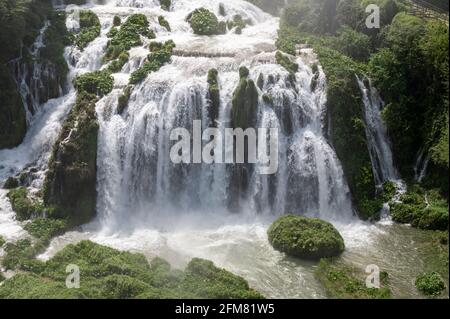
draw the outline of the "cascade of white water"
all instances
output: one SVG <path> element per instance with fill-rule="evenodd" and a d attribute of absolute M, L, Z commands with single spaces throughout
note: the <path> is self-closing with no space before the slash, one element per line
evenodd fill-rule
<path fill-rule="evenodd" d="M 393 156 L 385 125 L 384 124 L 381 115 L 381 111 L 384 105 L 384 104 L 376 89 L 371 84 L 367 87 L 362 79 L 357 78 L 359 86 L 363 96 L 364 111 L 366 126 L 366 135 L 374 174 L 376 183 L 379 185 L 387 181 L 395 181 L 399 180 L 399 175 L 394 165 Z"/>
<path fill-rule="evenodd" d="M 157 32 L 157 41 L 174 40 L 179 51 L 204 53 L 204 57 L 173 56 L 172 62 L 153 73 L 133 89 L 127 108 L 122 114 L 117 114 L 117 99 L 131 72 L 141 65 L 148 52 L 144 47 L 131 49 L 129 61 L 116 76 L 116 89 L 96 104 L 100 123 L 98 162 L 98 211 L 102 220 L 114 231 L 135 220 L 137 224 L 156 219 L 157 215 L 208 211 L 226 212 L 229 203 L 238 200 L 228 191 L 231 182 L 230 165 L 220 164 L 174 165 L 169 158 L 170 147 L 175 143 L 169 139 L 172 128 L 183 127 L 192 132 L 193 120 L 202 120 L 205 129 L 207 122 L 207 71 L 215 67 L 219 72 L 220 99 L 219 122 L 223 127 L 230 127 L 233 93 L 239 82 L 238 68 L 242 65 L 247 66 L 255 83 L 262 77 L 264 83 L 258 90 L 259 98 L 257 127 L 279 128 L 279 169 L 275 175 L 259 175 L 256 170 L 248 177 L 249 185 L 242 208 L 245 214 L 279 214 L 290 212 L 319 217 L 330 220 L 345 220 L 351 218 L 352 212 L 348 189 L 338 158 L 322 133 L 326 98 L 326 79 L 321 69 L 316 91 L 311 90 L 311 81 L 314 75 L 307 61 L 297 59 L 300 69 L 293 83 L 288 72 L 276 63 L 274 56 L 277 20 L 245 1 L 235 0 L 224 2 L 227 18 L 239 14 L 254 24 L 244 29 L 242 36 L 230 31 L 224 35 L 205 37 L 194 35 L 184 18 L 195 8 L 205 7 L 217 13 L 220 1 L 198 1 L 172 0 L 172 12 L 160 10 L 158 1 L 142 1 L 118 0 L 96 9 L 101 20 L 112 19 L 114 14 L 129 15 L 130 11 L 145 13 L 151 22 L 159 15 L 164 15 L 171 25 L 171 34 L 153 25 Z M 263 94 L 273 96 L 273 106 L 268 105 L 262 98 Z"/>

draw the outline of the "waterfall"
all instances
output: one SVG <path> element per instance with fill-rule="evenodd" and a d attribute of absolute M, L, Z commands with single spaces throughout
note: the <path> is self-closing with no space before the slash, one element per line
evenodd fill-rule
<path fill-rule="evenodd" d="M 296 58 L 300 68 L 293 81 L 288 72 L 275 62 L 275 42 L 278 20 L 245 1 L 198 1 L 172 0 L 172 12 L 162 11 L 154 1 L 138 1 L 120 0 L 107 6 L 95 8 L 101 11 L 100 20 L 111 20 L 114 14 L 129 14 L 130 5 L 134 12 L 145 12 L 151 22 L 159 15 L 164 15 L 171 25 L 172 34 L 152 24 L 157 32 L 157 41 L 174 40 L 180 52 L 199 52 L 204 54 L 172 56 L 172 62 L 153 73 L 133 89 L 127 108 L 121 115 L 117 111 L 117 100 L 131 72 L 141 65 L 148 51 L 142 48 L 131 49 L 129 62 L 115 76 L 117 88 L 97 103 L 97 112 L 100 124 L 98 152 L 98 199 L 97 208 L 101 221 L 115 232 L 134 221 L 137 225 L 154 222 L 161 215 L 178 215 L 198 212 L 228 214 L 230 203 L 238 202 L 243 215 L 295 213 L 332 220 L 349 220 L 353 215 L 348 188 L 339 160 L 324 136 L 324 119 L 326 99 L 326 78 L 321 68 L 317 88 L 312 92 L 311 84 L 314 74 L 307 59 Z M 239 82 L 238 68 L 245 65 L 250 71 L 249 78 L 258 84 L 259 101 L 256 127 L 279 128 L 279 170 L 274 175 L 259 175 L 255 169 L 249 170 L 250 175 L 245 177 L 248 187 L 239 194 L 231 193 L 233 164 L 172 164 L 168 153 L 174 142 L 169 139 L 172 128 L 182 127 L 192 132 L 193 120 L 201 120 L 205 129 L 208 122 L 207 115 L 207 71 L 214 67 L 219 71 L 220 105 L 218 123 L 225 127 L 231 122 L 232 96 Z M 228 17 L 239 14 L 253 22 L 239 36 L 230 31 L 225 35 L 202 37 L 194 35 L 184 18 L 194 9 L 203 6 L 217 13 L 219 4 L 223 2 Z M 268 105 L 263 95 L 272 97 L 273 105 Z"/>
<path fill-rule="evenodd" d="M 393 156 L 385 125 L 384 124 L 381 115 L 381 111 L 384 105 L 384 104 L 376 89 L 369 83 L 368 88 L 363 81 L 357 77 L 358 84 L 362 93 L 364 106 L 364 111 L 366 134 L 373 171 L 376 183 L 379 185 L 387 181 L 395 181 L 399 180 L 399 175 L 394 165 Z"/>

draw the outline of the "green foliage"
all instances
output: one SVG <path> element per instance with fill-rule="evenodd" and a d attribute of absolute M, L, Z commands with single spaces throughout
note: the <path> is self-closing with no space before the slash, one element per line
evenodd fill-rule
<path fill-rule="evenodd" d="M 428 296 L 437 296 L 441 294 L 445 289 L 445 284 L 439 274 L 435 272 L 429 273 L 424 273 L 420 275 L 416 278 L 415 284 L 418 290 L 424 294 Z"/>
<path fill-rule="evenodd" d="M 117 59 L 111 62 L 107 69 L 112 73 L 116 73 L 121 71 L 123 66 L 128 62 L 129 58 L 129 53 L 127 52 L 121 52 Z"/>
<path fill-rule="evenodd" d="M 240 77 L 240 81 L 238 85 L 233 94 L 232 103 L 232 126 L 235 128 L 241 128 L 244 130 L 250 127 L 254 127 L 257 118 L 258 102 L 258 91 L 256 86 L 253 80 L 247 78 L 249 74 L 249 70 L 245 67 L 241 67 L 239 71 Z"/>
<path fill-rule="evenodd" d="M 0 235 L 0 248 L 6 243 L 5 239 Z"/>
<path fill-rule="evenodd" d="M 83 50 L 86 46 L 100 35 L 101 28 L 100 21 L 95 13 L 90 10 L 81 10 L 79 14 L 80 16 L 80 29 L 79 33 L 75 37 L 74 41 L 80 50 Z"/>
<path fill-rule="evenodd" d="M 171 29 L 169 22 L 162 16 L 159 16 L 158 19 L 159 24 L 163 27 L 168 31 L 169 31 L 170 33 Z"/>
<path fill-rule="evenodd" d="M 95 109 L 95 104 L 98 97 L 83 90 L 78 92 L 77 100 L 63 125 L 61 132 L 54 146 L 49 163 L 49 167 L 44 181 L 43 196 L 45 206 L 54 208 L 51 217 L 67 220 L 69 227 L 80 225 L 89 221 L 96 215 L 96 173 L 98 125 Z"/>
<path fill-rule="evenodd" d="M 4 248 L 6 253 L 2 261 L 2 265 L 7 269 L 15 269 L 25 264 L 36 255 L 36 251 L 33 246 L 31 241 L 28 239 L 23 239 L 13 243 L 7 243 Z"/>
<path fill-rule="evenodd" d="M 321 259 L 321 260 L 315 272 L 315 276 L 324 287 L 329 297 L 339 299 L 387 299 L 391 298 L 391 291 L 385 284 L 386 280 L 380 282 L 384 285 L 380 289 L 374 288 L 367 288 L 362 278 L 365 278 L 366 274 L 359 274 L 351 267 L 344 264 L 335 262 L 330 259 Z"/>
<path fill-rule="evenodd" d="M 48 243 L 50 239 L 56 236 L 62 235 L 67 229 L 67 223 L 63 220 L 59 220 L 48 218 L 36 218 L 24 226 L 24 229 L 32 235 L 43 242 Z"/>
<path fill-rule="evenodd" d="M 116 16 L 113 17 L 113 26 L 117 27 L 121 25 L 122 22 L 120 17 L 116 15 Z"/>
<path fill-rule="evenodd" d="M 290 74 L 293 79 L 295 79 L 295 73 L 297 73 L 299 68 L 298 64 L 294 62 L 293 63 L 289 57 L 289 56 L 283 54 L 279 51 L 277 51 L 276 55 L 275 55 L 277 63 L 284 67 Z"/>
<path fill-rule="evenodd" d="M 274 248 L 289 255 L 305 259 L 319 259 L 323 257 L 331 257 L 339 255 L 343 252 L 345 247 L 343 239 L 337 230 L 330 223 L 314 218 L 308 218 L 292 215 L 287 215 L 280 218 L 272 224 L 268 231 L 268 235 L 269 241 Z"/>
<path fill-rule="evenodd" d="M 199 8 L 191 12 L 187 18 L 187 20 L 190 24 L 195 34 L 202 35 L 213 35 L 219 33 L 219 22 L 215 14 L 205 8 Z"/>
<path fill-rule="evenodd" d="M 343 28 L 339 33 L 339 51 L 352 58 L 359 61 L 365 61 L 369 58 L 371 49 L 371 42 L 370 37 L 366 35 L 349 28 Z"/>
<path fill-rule="evenodd" d="M 382 199 L 384 203 L 388 203 L 389 202 L 393 199 L 397 192 L 397 188 L 396 184 L 390 181 L 388 181 L 384 183 L 383 182 L 383 186 Z"/>
<path fill-rule="evenodd" d="M 160 4 L 162 9 L 168 11 L 170 10 L 171 6 L 171 0 L 160 0 Z"/>
<path fill-rule="evenodd" d="M 390 207 L 392 219 L 396 222 L 401 223 L 410 224 L 414 227 L 430 230 L 448 230 L 449 218 L 448 204 L 446 200 L 442 198 L 437 190 L 431 190 L 426 192 L 419 187 L 413 187 L 415 186 L 409 188 L 408 192 L 400 197 L 400 202 L 391 203 Z"/>
<path fill-rule="evenodd" d="M 210 69 L 208 72 L 207 82 L 208 84 L 208 94 L 207 98 L 208 102 L 208 115 L 211 125 L 216 125 L 215 120 L 217 120 L 219 116 L 220 106 L 220 90 L 218 80 L 218 73 L 217 69 Z"/>
<path fill-rule="evenodd" d="M 219 3 L 219 15 L 222 16 L 226 16 L 226 11 L 223 3 Z"/>
<path fill-rule="evenodd" d="M 15 213 L 16 211 L 16 218 L 21 221 L 29 219 L 34 216 L 38 216 L 42 214 L 45 210 L 44 206 L 38 201 L 34 199 L 30 199 L 27 189 L 25 187 L 21 187 L 12 190 L 8 192 L 7 196 L 11 203 L 12 208 Z"/>
<path fill-rule="evenodd" d="M 88 73 L 83 74 L 78 76 L 74 79 L 74 86 L 80 93 L 83 92 L 91 94 L 95 94 L 101 96 L 108 94 L 113 88 L 114 80 L 111 75 L 109 70 L 104 70 L 102 71 L 96 71 Z"/>
<path fill-rule="evenodd" d="M 173 51 L 175 47 L 175 43 L 171 40 L 170 40 L 162 44 L 151 44 L 152 52 L 148 55 L 147 60 L 142 67 L 132 73 L 130 79 L 130 84 L 136 84 L 140 82 L 146 78 L 151 72 L 155 72 L 159 70 L 163 65 L 170 62 Z"/>
<path fill-rule="evenodd" d="M 10 148 L 16 146 L 21 143 L 26 133 L 27 128 L 25 111 L 21 97 L 18 91 L 17 86 L 12 76 L 12 72 L 8 66 L 0 63 L 0 149 L 5 148 Z"/>
<path fill-rule="evenodd" d="M 132 88 L 132 86 L 127 86 L 124 90 L 123 94 L 118 98 L 118 103 L 117 110 L 118 114 L 122 114 L 125 109 L 128 105 L 128 102 L 131 94 Z"/>
<path fill-rule="evenodd" d="M 5 182 L 3 186 L 4 189 L 13 189 L 19 187 L 19 181 L 14 177 L 9 177 Z"/>
<path fill-rule="evenodd" d="M 263 298 L 260 294 L 249 288 L 248 283 L 243 279 L 215 266 L 210 262 L 199 259 L 194 259 L 190 262 L 185 271 L 172 270 L 167 262 L 159 258 L 154 259 L 149 265 L 144 255 L 122 252 L 87 241 L 83 241 L 75 245 L 68 245 L 47 262 L 24 273 L 18 274 L 4 283 L 0 288 L 0 298 L 149 298 L 252 298 Z M 69 263 L 79 265 L 82 275 L 79 289 L 65 289 L 66 267 Z"/>
<path fill-rule="evenodd" d="M 142 45 L 140 35 L 144 36 L 150 39 L 154 39 L 156 37 L 153 31 L 149 29 L 149 22 L 144 14 L 131 14 L 118 30 L 116 29 L 112 29 L 109 35 L 111 39 L 108 44 L 106 49 L 106 53 L 104 57 L 104 61 L 110 61 L 118 58 L 120 54 L 131 49 L 133 47 L 137 46 Z"/>

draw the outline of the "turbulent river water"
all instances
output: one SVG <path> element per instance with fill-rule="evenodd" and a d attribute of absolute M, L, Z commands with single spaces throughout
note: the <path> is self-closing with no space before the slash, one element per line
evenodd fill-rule
<path fill-rule="evenodd" d="M 98 102 L 96 109 L 100 125 L 98 148 L 97 218 L 92 223 L 54 239 L 46 252 L 38 257 L 46 260 L 67 244 L 87 239 L 120 249 L 142 252 L 150 258 L 161 255 L 175 267 L 184 267 L 191 258 L 198 257 L 212 260 L 219 266 L 242 276 L 267 297 L 280 298 L 323 298 L 325 293 L 314 277 L 315 264 L 288 258 L 272 249 L 267 240 L 266 231 L 271 222 L 284 212 L 296 212 L 325 219 L 333 223 L 345 238 L 346 250 L 342 258 L 364 272 L 367 265 L 376 264 L 392 277 L 394 297 L 418 297 L 413 280 L 423 266 L 424 256 L 419 247 L 423 234 L 408 227 L 394 225 L 386 219 L 376 224 L 363 223 L 354 216 L 347 185 L 339 160 L 322 132 L 326 101 L 326 78 L 321 69 L 316 90 L 311 90 L 312 66 L 316 61 L 312 50 L 302 50 L 297 60 L 299 67 L 295 83 L 289 79 L 289 73 L 275 62 L 275 43 L 279 21 L 246 1 L 174 0 L 170 11 L 161 10 L 158 0 L 107 0 L 100 4 L 95 1 L 84 6 L 97 13 L 102 25 L 102 34 L 81 52 L 74 48 L 66 48 L 66 57 L 71 63 L 70 81 L 75 75 L 103 68 L 101 60 L 108 40 L 106 35 L 112 25 L 113 17 L 117 14 L 123 19 L 134 13 L 145 13 L 157 37 L 156 41 L 174 40 L 177 51 L 171 63 L 154 72 L 134 88 L 127 108 L 122 115 L 116 114 L 117 99 L 127 84 L 131 73 L 142 65 L 148 53 L 149 40 L 144 40 L 143 46 L 131 49 L 129 62 L 115 76 L 114 90 Z M 229 123 L 232 95 L 239 82 L 238 68 L 244 65 L 250 69 L 250 78 L 259 83 L 258 127 L 276 127 L 280 130 L 279 171 L 273 176 L 251 174 L 244 196 L 235 197 L 226 190 L 232 176 L 226 165 L 195 165 L 182 169 L 170 163 L 168 151 L 170 129 L 180 125 L 189 129 L 194 119 L 205 120 L 208 70 L 215 68 L 219 71 L 220 101 L 219 123 Z M 35 167 L 32 189 L 37 190 L 41 187 L 50 151 L 64 119 L 75 100 L 75 90 L 69 86 L 68 94 L 41 105 L 30 120 L 30 127 L 23 144 L 14 149 L 0 151 L 0 181 L 30 166 Z M 361 88 L 365 94 L 366 120 L 374 123 L 368 133 L 375 169 L 381 181 L 397 178 L 385 132 L 380 124 L 380 101 L 374 101 L 361 81 Z M 196 8 L 205 7 L 218 14 L 220 2 L 224 4 L 227 20 L 238 14 L 252 23 L 239 35 L 230 30 L 227 34 L 207 37 L 194 35 L 185 17 Z M 27 235 L 15 220 L 4 191 L 0 191 L 0 234 L 11 241 Z M 164 16 L 171 24 L 171 33 L 158 24 L 158 16 Z M 229 212 L 227 204 L 239 201 L 239 213 Z M 273 96 L 273 108 L 266 104 L 262 98 L 263 93 Z M 73 25 L 73 16 L 68 17 L 68 26 Z"/>

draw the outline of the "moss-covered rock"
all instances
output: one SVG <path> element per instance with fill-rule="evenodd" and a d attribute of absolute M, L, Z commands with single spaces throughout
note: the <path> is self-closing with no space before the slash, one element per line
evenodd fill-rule
<path fill-rule="evenodd" d="M 3 186 L 4 189 L 13 189 L 19 187 L 19 180 L 17 178 L 13 177 L 9 177 L 5 182 Z"/>
<path fill-rule="evenodd" d="M 390 290 L 387 286 L 386 274 L 383 275 L 384 279 L 380 278 L 381 288 L 367 288 L 363 279 L 367 276 L 365 273 L 359 273 L 353 268 L 341 262 L 337 262 L 331 259 L 322 259 L 319 264 L 315 272 L 315 276 L 323 286 L 327 294 L 330 298 L 343 299 L 387 299 L 391 298 L 391 294 Z"/>
<path fill-rule="evenodd" d="M 10 70 L 6 65 L 0 64 L 0 141 L 0 149 L 5 148 L 11 148 L 21 143 L 26 133 L 27 126 L 24 106 L 16 85 Z"/>
<path fill-rule="evenodd" d="M 127 86 L 124 90 L 123 94 L 119 96 L 118 101 L 117 112 L 118 114 L 122 114 L 127 106 L 128 106 L 128 102 L 131 94 L 132 88 L 132 86 Z"/>
<path fill-rule="evenodd" d="M 166 30 L 170 32 L 171 30 L 171 28 L 169 22 L 163 17 L 165 16 L 160 16 L 158 17 L 158 21 L 160 25 L 160 26 L 164 27 Z"/>
<path fill-rule="evenodd" d="M 79 14 L 80 16 L 80 29 L 78 33 L 75 37 L 74 41 L 80 50 L 82 50 L 91 42 L 97 38 L 100 34 L 101 30 L 101 26 L 100 21 L 98 17 L 95 13 L 90 10 L 81 10 Z"/>
<path fill-rule="evenodd" d="M 90 221 L 96 212 L 96 181 L 97 137 L 99 127 L 97 121 L 95 109 L 96 96 L 82 91 L 78 95 L 77 100 L 62 128 L 60 135 L 54 146 L 49 164 L 49 168 L 44 183 L 43 194 L 44 204 L 54 207 L 54 217 L 58 218 L 67 219 L 70 226 L 77 225 Z"/>
<path fill-rule="evenodd" d="M 108 43 L 104 59 L 105 62 L 113 60 L 119 57 L 121 53 L 129 50 L 133 47 L 142 45 L 141 35 L 153 40 L 156 37 L 154 32 L 149 29 L 149 23 L 147 17 L 143 14 L 131 14 L 121 26 L 120 29 L 113 28 L 117 31 L 110 31 L 110 35 L 111 39 Z"/>
<path fill-rule="evenodd" d="M 49 218 L 44 218 L 40 217 L 32 220 L 24 226 L 24 229 L 31 235 L 40 240 L 44 243 L 49 243 L 50 239 L 56 236 L 62 235 L 67 229 L 67 224 L 64 220 L 60 220 Z"/>
<path fill-rule="evenodd" d="M 208 115 L 211 125 L 216 126 L 215 120 L 217 120 L 219 116 L 220 108 L 220 90 L 218 80 L 218 72 L 216 68 L 209 70 L 207 79 L 208 85 L 208 93 L 207 97 L 208 103 Z"/>
<path fill-rule="evenodd" d="M 172 270 L 167 262 L 159 258 L 154 259 L 149 265 L 144 255 L 122 252 L 87 241 L 83 241 L 75 245 L 69 245 L 45 263 L 40 263 L 26 272 L 22 272 L 7 280 L 0 288 L 0 298 L 150 298 L 219 298 L 223 299 L 238 298 L 262 298 L 261 294 L 249 288 L 248 283 L 243 279 L 215 266 L 212 262 L 200 259 L 193 259 L 188 265 L 185 271 Z M 67 276 L 66 269 L 68 264 L 74 264 L 79 266 L 82 275 L 79 289 L 67 289 L 64 284 Z"/>
<path fill-rule="evenodd" d="M 214 35 L 219 33 L 219 23 L 218 19 L 214 13 L 205 8 L 196 9 L 188 15 L 187 20 L 190 24 L 195 34 L 202 35 Z"/>
<path fill-rule="evenodd" d="M 132 73 L 129 80 L 130 84 L 136 84 L 140 82 L 146 78 L 151 72 L 155 72 L 159 70 L 163 65 L 170 62 L 173 51 L 175 47 L 175 43 L 171 40 L 164 43 L 152 43 L 150 46 L 151 52 L 148 56 L 146 61 L 143 66 Z"/>
<path fill-rule="evenodd" d="M 394 202 L 390 204 L 390 210 L 392 219 L 396 222 L 406 224 L 410 224 L 414 227 L 427 230 L 448 230 L 449 224 L 449 215 L 448 202 L 442 198 L 437 190 L 431 190 L 426 192 L 418 186 L 411 186 L 408 192 L 402 195 L 399 202 Z"/>
<path fill-rule="evenodd" d="M 275 56 L 278 64 L 282 66 L 289 72 L 290 76 L 290 80 L 295 83 L 295 74 L 298 72 L 299 66 L 297 63 L 291 61 L 291 58 L 288 56 L 283 54 L 279 51 L 278 50 Z"/>
<path fill-rule="evenodd" d="M 112 73 L 116 73 L 121 71 L 124 65 L 128 62 L 129 58 L 129 53 L 127 52 L 121 52 L 117 59 L 111 62 L 109 65 L 107 69 Z"/>
<path fill-rule="evenodd" d="M 21 187 L 12 190 L 8 192 L 7 196 L 10 201 L 12 209 L 16 214 L 16 218 L 20 221 L 28 220 L 32 217 L 42 215 L 46 210 L 43 204 L 36 199 L 30 197 L 26 188 L 25 187 Z"/>
<path fill-rule="evenodd" d="M 339 255 L 343 252 L 345 247 L 343 239 L 337 230 L 330 223 L 314 218 L 308 218 L 292 215 L 286 215 L 274 222 L 268 230 L 268 235 L 269 241 L 274 248 L 291 256 L 307 259 L 319 259 L 325 257 L 331 257 Z"/>
<path fill-rule="evenodd" d="M 170 11 L 171 5 L 171 0 L 160 0 L 160 5 L 163 10 Z"/>
<path fill-rule="evenodd" d="M 415 283 L 416 287 L 419 291 L 425 295 L 430 296 L 437 296 L 441 294 L 445 289 L 445 284 L 439 274 L 435 272 L 431 272 L 429 273 L 424 273 L 419 275 L 416 279 Z"/>
<path fill-rule="evenodd" d="M 249 71 L 246 67 L 241 67 L 239 71 L 240 76 L 240 80 L 238 86 L 234 92 L 232 102 L 232 126 L 235 128 L 241 128 L 245 130 L 250 127 L 254 127 L 256 125 L 258 108 L 258 91 L 256 86 L 253 80 L 248 79 Z"/>
<path fill-rule="evenodd" d="M 121 25 L 122 21 L 120 17 L 116 15 L 116 16 L 113 17 L 113 26 L 117 27 Z"/>
<path fill-rule="evenodd" d="M 109 70 L 107 69 L 105 70 L 92 72 L 83 74 L 79 76 L 74 79 L 74 87 L 81 93 L 93 94 L 95 95 L 102 96 L 108 94 L 113 88 L 114 80 Z"/>

